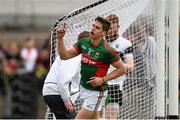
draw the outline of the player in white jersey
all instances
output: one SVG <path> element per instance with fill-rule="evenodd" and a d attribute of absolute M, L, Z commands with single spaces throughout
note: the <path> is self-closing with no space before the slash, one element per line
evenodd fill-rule
<path fill-rule="evenodd" d="M 51 67 L 49 72 L 45 80 L 43 88 L 43 93 L 44 99 L 46 103 L 50 109 L 55 115 L 56 119 L 73 119 L 75 118 L 75 114 L 73 104 L 71 103 L 74 103 L 77 97 L 72 98 L 70 94 L 71 94 L 72 92 L 73 96 L 78 96 L 79 91 L 80 71 L 80 65 L 81 57 L 80 55 L 74 58 L 67 60 L 61 60 L 59 55 L 58 55 L 55 60 Z M 80 33 L 78 37 L 78 40 L 83 39 L 81 38 L 87 37 L 89 36 L 89 32 L 83 31 L 85 32 Z"/>
<path fill-rule="evenodd" d="M 121 58 L 126 65 L 126 74 L 129 70 L 130 71 L 133 69 L 134 63 L 132 51 L 132 43 L 128 40 L 120 36 L 119 35 L 118 28 L 119 30 L 119 19 L 117 15 L 115 14 L 111 14 L 106 18 L 111 22 L 111 26 L 109 31 L 107 35 L 106 34 L 106 38 L 111 47 L 113 47 L 119 54 Z M 106 115 L 108 119 L 117 119 L 120 111 L 119 110 L 120 108 L 118 107 L 122 105 L 122 87 L 123 83 L 126 78 L 125 74 L 122 76 L 110 81 L 108 81 L 108 87 L 109 101 L 106 107 Z M 110 66 L 110 68 L 108 72 L 110 72 L 114 70 L 113 66 Z"/>

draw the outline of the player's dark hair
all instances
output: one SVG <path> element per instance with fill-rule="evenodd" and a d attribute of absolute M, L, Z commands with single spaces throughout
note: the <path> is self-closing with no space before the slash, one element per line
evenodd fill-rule
<path fill-rule="evenodd" d="M 108 32 L 109 29 L 111 24 L 110 21 L 102 17 L 99 16 L 95 18 L 95 21 L 98 21 L 102 23 L 103 25 L 103 31 Z"/>

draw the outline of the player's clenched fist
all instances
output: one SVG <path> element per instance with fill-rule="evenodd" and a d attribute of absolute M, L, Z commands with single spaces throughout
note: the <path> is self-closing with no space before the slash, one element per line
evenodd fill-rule
<path fill-rule="evenodd" d="M 56 33 L 57 31 L 57 36 L 58 40 L 62 39 L 64 36 L 66 32 L 66 24 L 63 25 L 65 26 L 61 27 L 63 28 L 57 29 Z"/>

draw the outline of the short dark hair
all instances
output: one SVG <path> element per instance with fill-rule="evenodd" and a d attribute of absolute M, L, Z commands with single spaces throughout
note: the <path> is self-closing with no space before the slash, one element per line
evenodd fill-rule
<path fill-rule="evenodd" d="M 103 31 L 109 32 L 108 31 L 110 27 L 111 23 L 109 20 L 108 20 L 102 17 L 99 16 L 95 18 L 95 21 L 98 21 L 102 23 L 103 25 Z"/>

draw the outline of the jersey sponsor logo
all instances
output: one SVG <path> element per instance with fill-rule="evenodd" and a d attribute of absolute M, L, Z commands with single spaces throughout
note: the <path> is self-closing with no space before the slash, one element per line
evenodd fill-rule
<path fill-rule="evenodd" d="M 92 60 L 85 57 L 82 57 L 82 63 L 86 63 L 90 65 L 95 65 L 96 63 L 96 62 Z"/>
<path fill-rule="evenodd" d="M 98 61 L 94 59 L 86 54 L 82 54 L 82 56 L 81 63 L 88 64 L 92 66 L 99 67 L 97 68 L 101 67 L 105 67 L 105 68 L 110 65 L 108 64 L 107 64 L 102 61 Z"/>

